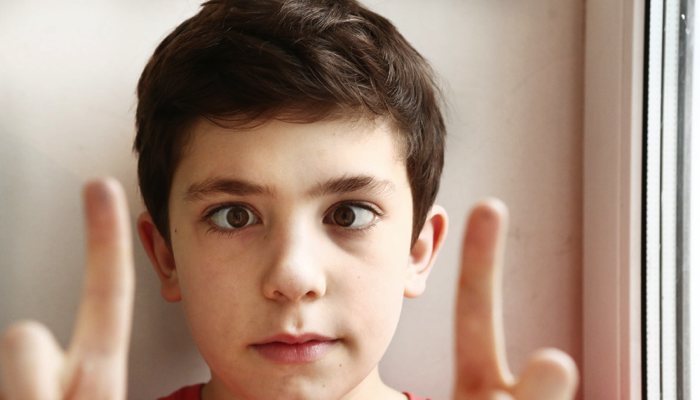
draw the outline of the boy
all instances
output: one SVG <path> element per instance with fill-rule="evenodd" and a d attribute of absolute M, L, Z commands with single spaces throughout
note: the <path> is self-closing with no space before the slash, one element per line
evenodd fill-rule
<path fill-rule="evenodd" d="M 135 149 L 139 154 L 139 180 L 147 211 L 138 218 L 138 233 L 161 281 L 161 293 L 167 301 L 182 301 L 190 330 L 213 376 L 206 385 L 183 389 L 168 398 L 237 399 L 416 399 L 383 385 L 376 367 L 395 330 L 403 298 L 420 295 L 446 233 L 447 218 L 443 208 L 433 205 L 442 168 L 444 127 L 429 67 L 388 21 L 351 1 L 236 1 L 207 2 L 198 15 L 180 25 L 157 49 L 140 79 Z M 86 188 L 89 249 L 85 296 L 71 348 L 64 356 L 43 328 L 31 323 L 14 326 L 5 337 L 3 364 L 6 398 L 123 398 L 132 284 L 125 209 L 113 182 L 94 182 Z M 487 201 L 475 208 L 465 240 L 464 271 L 460 282 L 457 398 L 476 399 L 511 396 L 517 399 L 568 399 L 574 394 L 575 368 L 565 356 L 551 351 L 538 354 L 519 380 L 513 380 L 505 368 L 500 329 L 497 279 L 506 213 L 497 202 Z"/>

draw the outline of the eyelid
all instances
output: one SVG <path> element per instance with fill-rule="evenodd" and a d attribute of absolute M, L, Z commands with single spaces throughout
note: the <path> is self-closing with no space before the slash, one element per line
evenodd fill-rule
<path fill-rule="evenodd" d="M 259 214 L 255 208 L 248 204 L 240 202 L 229 202 L 225 203 L 221 203 L 208 207 L 204 211 L 202 219 L 206 219 L 210 217 L 217 212 L 223 209 L 234 207 L 239 207 L 244 208 L 248 210 L 254 214 L 259 218 Z"/>
<path fill-rule="evenodd" d="M 365 209 L 374 213 L 378 216 L 382 216 L 386 214 L 379 207 L 372 203 L 364 201 L 343 201 L 338 203 L 337 203 L 330 207 L 326 215 L 330 214 L 333 211 L 341 207 L 348 206 L 353 206 Z"/>

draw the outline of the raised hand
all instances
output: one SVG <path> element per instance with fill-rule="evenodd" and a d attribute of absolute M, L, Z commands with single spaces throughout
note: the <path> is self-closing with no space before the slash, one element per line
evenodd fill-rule
<path fill-rule="evenodd" d="M 573 400 L 578 382 L 578 373 L 574 362 L 568 355 L 556 349 L 544 349 L 535 353 L 521 375 L 516 378 L 511 375 L 506 360 L 502 319 L 502 281 L 503 259 L 508 216 L 506 206 L 498 200 L 487 200 L 475 205 L 468 220 L 462 254 L 462 267 L 456 311 L 456 345 L 457 371 L 454 400 Z"/>
<path fill-rule="evenodd" d="M 133 305 L 134 277 L 132 245 L 126 199 L 122 188 L 114 179 L 89 182 L 84 189 L 88 247 L 83 295 L 70 348 L 65 351 L 59 346 L 47 328 L 36 322 L 20 322 L 9 328 L 3 336 L 1 351 L 2 391 L 0 399 L 7 400 L 35 399 L 40 400 L 124 400 L 126 396 L 126 369 Z"/>

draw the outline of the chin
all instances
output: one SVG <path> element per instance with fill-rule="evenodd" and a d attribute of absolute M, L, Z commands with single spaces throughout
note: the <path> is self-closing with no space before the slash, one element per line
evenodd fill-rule
<path fill-rule="evenodd" d="M 337 400 L 342 399 L 362 385 L 363 381 L 362 377 L 353 376 L 350 371 L 338 370 L 328 374 L 330 367 L 315 371 L 307 369 L 302 371 L 292 366 L 284 366 L 280 369 L 266 372 L 259 371 L 258 377 L 264 377 L 251 384 L 250 380 L 231 380 L 223 382 L 213 378 L 211 383 L 219 387 L 217 392 L 224 391 L 231 395 L 236 394 L 231 398 L 237 398 L 253 400 Z M 229 374 L 233 377 L 242 375 L 239 374 Z"/>

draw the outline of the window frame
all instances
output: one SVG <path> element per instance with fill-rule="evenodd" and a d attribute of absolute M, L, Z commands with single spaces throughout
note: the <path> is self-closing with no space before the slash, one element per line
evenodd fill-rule
<path fill-rule="evenodd" d="M 586 4 L 586 18 L 584 126 L 583 303 L 583 351 L 582 382 L 583 398 L 587 400 L 612 399 L 630 400 L 642 398 L 641 316 L 642 214 L 642 173 L 643 97 L 645 24 L 645 2 L 640 0 L 589 0 Z"/>

